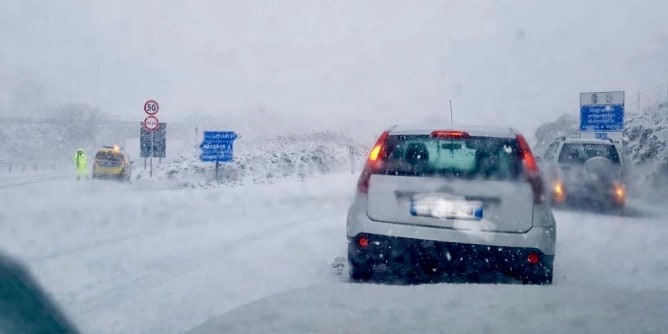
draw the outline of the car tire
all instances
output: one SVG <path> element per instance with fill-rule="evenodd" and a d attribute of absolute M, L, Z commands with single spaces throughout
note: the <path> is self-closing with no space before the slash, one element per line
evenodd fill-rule
<path fill-rule="evenodd" d="M 350 267 L 349 273 L 352 280 L 363 281 L 369 281 L 373 276 L 373 269 L 368 265 L 361 265 L 350 262 L 349 261 Z"/>

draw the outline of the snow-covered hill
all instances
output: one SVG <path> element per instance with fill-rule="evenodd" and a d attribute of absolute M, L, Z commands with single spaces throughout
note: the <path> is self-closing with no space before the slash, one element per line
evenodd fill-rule
<path fill-rule="evenodd" d="M 629 172 L 638 185 L 642 186 L 646 194 L 655 199 L 660 198 L 665 201 L 664 196 L 668 196 L 668 105 L 663 104 L 656 112 L 643 114 L 629 119 L 626 123 L 624 148 L 623 153 L 627 160 L 632 161 L 635 168 Z"/>
<path fill-rule="evenodd" d="M 348 171 L 356 173 L 360 171 L 367 151 L 366 147 L 357 143 L 349 137 L 331 132 L 318 132 L 309 134 L 294 135 L 252 139 L 240 138 L 234 143 L 234 161 L 230 163 L 220 163 L 218 178 L 215 174 L 215 163 L 199 161 L 201 151 L 196 147 L 190 147 L 182 152 L 181 157 L 172 162 L 154 167 L 153 177 L 142 166 L 136 166 L 134 180 L 141 185 L 176 187 L 213 187 L 221 184 L 230 185 L 240 185 L 246 183 L 269 183 L 279 179 L 290 178 L 302 179 L 309 176 Z"/>

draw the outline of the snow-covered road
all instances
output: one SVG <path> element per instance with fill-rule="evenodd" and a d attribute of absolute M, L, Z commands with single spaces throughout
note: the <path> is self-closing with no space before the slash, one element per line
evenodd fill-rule
<path fill-rule="evenodd" d="M 640 310 L 644 306 L 653 308 L 645 317 L 668 309 L 668 211 L 635 203 L 627 215 L 620 216 L 557 210 L 558 234 L 555 281 L 552 287 L 532 287 L 501 285 L 457 285 L 441 284 L 422 286 L 382 286 L 345 283 L 347 278 L 330 266 L 336 257 L 346 256 L 345 217 L 356 179 L 353 174 L 323 176 L 304 180 L 290 179 L 274 184 L 235 186 L 230 187 L 169 189 L 149 182 L 129 184 L 111 182 L 59 180 L 0 189 L 0 249 L 24 261 L 85 333 L 181 333 L 207 320 L 259 300 L 262 304 L 271 305 L 271 296 L 282 296 L 293 291 L 330 297 L 340 295 L 342 286 L 367 296 L 377 293 L 398 293 L 397 298 L 416 298 L 405 305 L 415 305 L 420 299 L 435 294 L 457 293 L 457 297 L 479 300 L 467 312 L 489 301 L 490 296 L 507 299 L 508 294 L 522 296 L 495 306 L 509 311 L 539 305 L 543 297 L 556 307 L 570 307 L 563 295 L 573 294 L 576 301 L 593 300 L 600 294 L 611 292 L 629 298 L 637 297 L 630 310 Z M 665 320 L 655 319 L 648 329 L 668 332 Z M 328 311 L 333 317 L 344 317 L 349 308 Z M 294 313 L 300 305 L 282 305 Z M 640 315 L 629 314 L 628 321 L 638 321 Z M 551 317 L 548 311 L 535 317 Z"/>

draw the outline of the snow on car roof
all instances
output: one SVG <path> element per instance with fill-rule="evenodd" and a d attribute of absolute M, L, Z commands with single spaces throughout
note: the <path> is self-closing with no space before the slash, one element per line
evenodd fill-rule
<path fill-rule="evenodd" d="M 463 131 L 467 132 L 472 136 L 492 137 L 509 138 L 515 138 L 519 132 L 507 127 L 493 127 L 470 125 L 459 125 L 445 124 L 441 126 L 430 124 L 423 124 L 421 125 L 398 125 L 390 129 L 390 135 L 429 135 L 432 131 L 439 130 Z"/>
<path fill-rule="evenodd" d="M 565 143 L 572 143 L 593 144 L 600 144 L 615 145 L 612 141 L 605 139 L 582 138 L 567 138 L 562 140 Z"/>

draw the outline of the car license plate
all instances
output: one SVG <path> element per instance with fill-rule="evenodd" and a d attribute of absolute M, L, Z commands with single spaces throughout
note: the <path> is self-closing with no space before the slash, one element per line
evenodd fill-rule
<path fill-rule="evenodd" d="M 469 201 L 458 199 L 451 199 L 439 194 L 424 194 L 412 196 L 411 200 L 410 211 L 411 215 L 447 219 L 481 220 L 483 217 L 483 206 L 481 201 Z"/>

